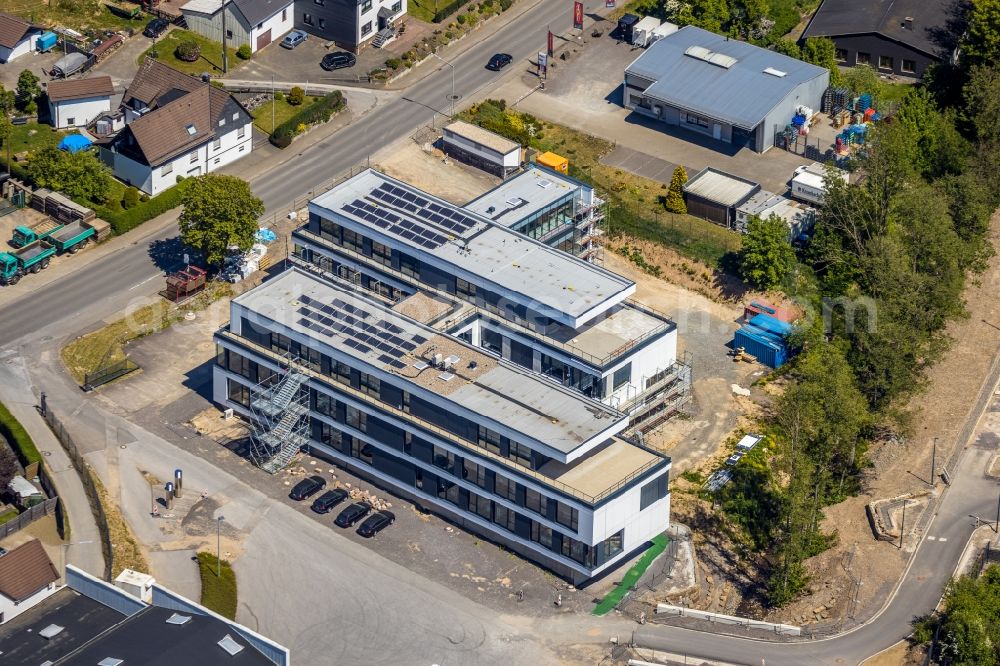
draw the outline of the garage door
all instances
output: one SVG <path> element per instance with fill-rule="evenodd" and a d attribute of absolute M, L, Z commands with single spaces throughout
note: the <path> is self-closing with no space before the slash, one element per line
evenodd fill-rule
<path fill-rule="evenodd" d="M 265 32 L 257 36 L 257 44 L 256 49 L 259 50 L 267 46 L 271 41 L 271 31 L 270 29 Z"/>

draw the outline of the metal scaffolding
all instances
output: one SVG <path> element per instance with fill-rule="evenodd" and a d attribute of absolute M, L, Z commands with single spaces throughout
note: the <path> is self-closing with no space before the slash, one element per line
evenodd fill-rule
<path fill-rule="evenodd" d="M 289 358 L 287 370 L 263 381 L 250 389 L 250 408 L 252 413 L 251 458 L 258 467 L 273 474 L 287 466 L 301 449 L 309 443 L 309 393 L 307 383 L 307 375 L 300 370 L 299 360 Z"/>

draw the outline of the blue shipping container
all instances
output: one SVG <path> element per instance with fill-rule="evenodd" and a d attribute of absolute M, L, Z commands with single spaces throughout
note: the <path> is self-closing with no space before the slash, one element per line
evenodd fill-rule
<path fill-rule="evenodd" d="M 735 348 L 743 347 L 744 351 L 754 357 L 760 362 L 772 368 L 778 368 L 786 362 L 788 353 L 785 344 L 776 339 L 765 331 L 752 326 L 745 326 L 736 332 L 733 344 Z"/>
<path fill-rule="evenodd" d="M 56 33 L 50 31 L 42 34 L 36 40 L 36 47 L 38 51 L 46 52 L 54 47 L 57 43 L 58 38 Z"/>
<path fill-rule="evenodd" d="M 763 313 L 754 316 L 748 324 L 768 332 L 782 339 L 788 336 L 792 331 L 792 325 L 773 316 Z"/>

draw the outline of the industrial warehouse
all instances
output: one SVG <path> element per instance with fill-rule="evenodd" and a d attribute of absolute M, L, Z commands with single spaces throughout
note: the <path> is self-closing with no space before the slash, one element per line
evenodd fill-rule
<path fill-rule="evenodd" d="M 747 147 L 760 154 L 775 145 L 775 137 L 802 108 L 818 109 L 829 82 L 829 70 L 808 63 L 692 26 L 687 26 L 656 41 L 625 69 L 623 103 L 626 108 L 735 147 Z"/>

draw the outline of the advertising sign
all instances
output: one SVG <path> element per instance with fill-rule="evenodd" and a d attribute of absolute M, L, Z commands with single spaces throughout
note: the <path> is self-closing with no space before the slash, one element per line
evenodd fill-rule
<path fill-rule="evenodd" d="M 547 41 L 547 55 L 552 56 L 554 52 L 554 36 L 552 32 L 548 30 Z"/>
<path fill-rule="evenodd" d="M 578 0 L 574 2 L 573 22 L 574 21 L 573 27 L 578 30 L 582 30 L 583 26 L 584 10 L 583 3 Z"/>
<path fill-rule="evenodd" d="M 539 76 L 544 77 L 547 73 L 547 62 L 548 56 L 544 51 L 538 53 L 538 64 Z"/>

